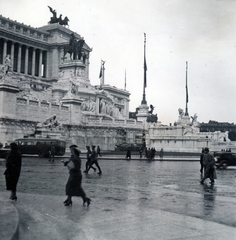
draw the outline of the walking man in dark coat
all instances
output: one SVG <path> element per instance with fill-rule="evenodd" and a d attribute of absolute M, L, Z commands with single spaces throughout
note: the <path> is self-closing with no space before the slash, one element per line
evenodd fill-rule
<path fill-rule="evenodd" d="M 92 150 L 91 152 L 90 146 L 86 146 L 87 150 L 87 157 L 86 166 L 86 170 L 83 172 L 88 173 L 88 170 L 90 165 L 92 161 L 91 156 Z M 91 168 L 95 171 L 96 171 L 96 167 L 95 169 L 92 165 Z"/>
<path fill-rule="evenodd" d="M 97 146 L 92 146 L 91 161 L 91 162 L 87 171 L 88 174 L 89 171 L 91 167 L 92 169 L 92 165 L 95 164 L 99 171 L 98 174 L 102 174 L 102 172 L 97 160 L 98 160 L 98 156 L 96 151 L 95 148 Z"/>

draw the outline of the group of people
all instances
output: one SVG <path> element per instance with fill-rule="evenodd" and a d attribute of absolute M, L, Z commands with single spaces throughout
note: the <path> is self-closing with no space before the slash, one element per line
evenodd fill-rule
<path fill-rule="evenodd" d="M 88 173 L 91 168 L 95 171 L 96 171 L 96 168 L 92 166 L 95 165 L 98 169 L 99 170 L 98 174 L 102 174 L 101 168 L 100 167 L 98 163 L 98 156 L 102 156 L 101 153 L 100 147 L 98 145 L 97 147 L 97 151 L 96 149 L 96 145 L 95 147 L 93 144 L 92 149 L 91 151 L 90 146 L 86 146 L 87 152 L 87 157 L 86 166 L 85 166 L 86 168 L 84 172 L 87 173 Z"/>
<path fill-rule="evenodd" d="M 202 151 L 200 158 L 200 162 L 201 168 L 200 167 L 201 179 L 201 183 L 202 185 L 207 178 L 209 178 L 210 179 L 212 184 L 214 184 L 215 180 L 218 177 L 216 176 L 215 163 L 214 157 L 211 152 L 210 154 L 209 148 L 205 147 L 207 148 L 203 148 Z"/>
<path fill-rule="evenodd" d="M 144 157 L 148 159 L 149 160 L 151 160 L 155 158 L 156 153 L 156 149 L 154 147 L 150 148 L 145 147 L 144 152 L 142 147 L 141 146 L 139 149 L 139 155 L 141 159 L 143 156 L 143 151 L 144 153 Z M 131 151 L 129 147 L 127 150 L 126 156 L 125 158 L 130 160 L 131 158 Z M 159 155 L 160 158 L 163 159 L 163 148 L 161 148 Z"/>
<path fill-rule="evenodd" d="M 83 200 L 83 204 L 90 205 L 91 199 L 87 197 L 81 185 L 82 184 L 81 161 L 80 155 L 81 151 L 79 150 L 77 145 L 70 145 L 71 156 L 68 161 L 62 161 L 64 165 L 68 167 L 69 171 L 69 177 L 66 186 L 66 192 L 67 198 L 64 202 L 64 206 L 68 206 L 72 205 L 72 196 L 80 196 Z M 21 170 L 21 165 L 22 161 L 21 154 L 18 149 L 18 145 L 15 143 L 10 143 L 10 151 L 6 161 L 6 169 L 4 173 L 6 181 L 6 189 L 11 191 L 10 200 L 17 200 L 16 192 L 16 188 L 20 174 Z M 200 171 L 202 177 L 201 182 L 202 185 L 206 179 L 210 178 L 212 185 L 217 177 L 216 175 L 215 166 L 214 156 L 209 152 L 209 148 L 203 148 L 200 160 L 201 167 Z M 95 172 L 97 170 L 92 166 L 95 164 L 99 171 L 98 174 L 102 173 L 101 169 L 98 163 L 98 155 L 101 156 L 100 146 L 98 146 L 96 151 L 96 146 L 92 146 L 92 152 L 89 146 L 87 146 L 87 153 L 86 170 L 83 172 L 88 173 L 91 168 L 93 168 Z M 160 150 L 163 151 L 163 149 Z"/>
<path fill-rule="evenodd" d="M 79 150 L 77 145 L 71 145 L 70 148 L 71 155 L 68 161 L 62 161 L 69 171 L 69 177 L 67 182 L 65 191 L 68 198 L 64 202 L 64 206 L 68 206 L 72 205 L 72 196 L 80 196 L 83 200 L 83 204 L 90 205 L 91 199 L 87 197 L 81 185 L 82 184 L 81 161 L 80 155 L 81 151 Z M 15 143 L 10 143 L 10 151 L 7 157 L 6 162 L 6 169 L 4 173 L 6 182 L 6 189 L 11 191 L 10 199 L 17 201 L 16 188 L 18 182 L 21 170 L 22 159 L 21 154 L 18 149 L 18 145 Z M 101 174 L 102 172 L 97 160 L 98 160 L 98 155 L 101 156 L 101 151 L 99 146 L 95 150 L 95 146 L 92 146 L 92 152 L 87 145 L 87 157 L 86 168 L 85 172 L 88 173 L 91 168 L 97 169 L 92 166 L 95 164 L 99 171 L 98 174 Z M 53 143 L 51 143 L 50 157 L 50 161 L 54 161 L 55 147 Z"/>

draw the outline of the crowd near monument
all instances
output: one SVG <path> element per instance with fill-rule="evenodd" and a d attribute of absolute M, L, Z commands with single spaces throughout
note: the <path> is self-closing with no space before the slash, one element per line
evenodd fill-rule
<path fill-rule="evenodd" d="M 172 151 L 197 151 L 209 144 L 217 145 L 224 138 L 223 144 L 228 147 L 231 143 L 226 135 L 221 137 L 219 133 L 200 133 L 196 113 L 192 118 L 192 122 L 189 116 L 185 116 L 183 110 L 179 108 L 179 118 L 173 126 L 165 126 L 158 122 L 157 114 L 154 114 L 154 106 L 150 104 L 150 111 L 146 99 L 145 89 L 147 85 L 146 73 L 147 69 L 145 50 L 144 48 L 144 86 L 143 99 L 137 113 L 137 119 L 129 119 L 129 109 L 130 93 L 125 89 L 119 89 L 104 83 L 105 67 L 105 61 L 101 60 L 100 85 L 91 85 L 94 79 L 90 80 L 89 72 L 94 70 L 90 68 L 90 54 L 92 50 L 81 35 L 68 28 L 69 17 L 62 18 L 62 13 L 58 16 L 56 10 L 48 6 L 52 16 L 45 26 L 34 28 L 2 16 L 0 18 L 0 143 L 10 143 L 16 139 L 29 136 L 38 138 L 43 137 L 55 137 L 63 139 L 67 142 L 68 146 L 73 143 L 83 150 L 90 145 L 100 145 L 105 150 L 114 150 L 116 145 L 145 145 L 159 149 L 163 148 Z"/>

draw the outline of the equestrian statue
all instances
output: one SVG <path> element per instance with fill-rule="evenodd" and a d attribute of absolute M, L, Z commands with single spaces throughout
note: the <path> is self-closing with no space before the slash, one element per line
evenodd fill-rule
<path fill-rule="evenodd" d="M 85 51 L 82 50 L 83 46 L 85 42 L 84 39 L 81 39 L 77 41 L 75 37 L 74 33 L 72 33 L 68 44 L 64 46 L 64 57 L 65 59 L 65 55 L 68 53 L 70 54 L 70 58 L 71 60 L 79 60 L 83 59 L 83 63 L 85 63 L 86 57 L 87 57 Z M 72 55 L 73 55 L 73 59 L 72 59 Z"/>

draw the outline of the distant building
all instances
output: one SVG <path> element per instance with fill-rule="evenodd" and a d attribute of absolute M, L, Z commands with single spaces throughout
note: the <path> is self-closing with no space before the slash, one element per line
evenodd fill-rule
<path fill-rule="evenodd" d="M 223 122 L 219 122 L 210 120 L 208 123 L 201 123 L 200 128 L 200 132 L 213 132 L 217 131 L 224 132 L 228 131 L 229 133 L 229 139 L 232 141 L 236 141 L 236 125 L 233 123 Z"/>

